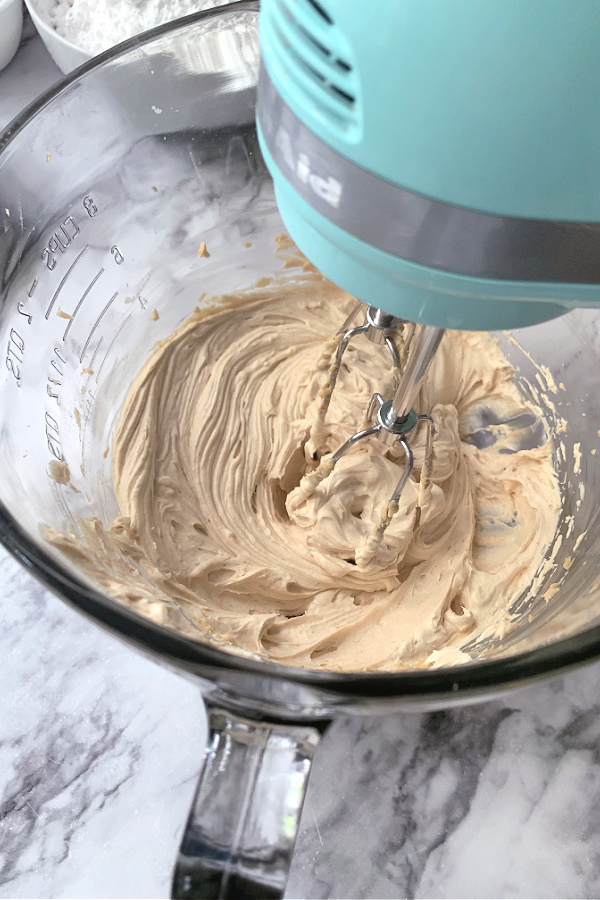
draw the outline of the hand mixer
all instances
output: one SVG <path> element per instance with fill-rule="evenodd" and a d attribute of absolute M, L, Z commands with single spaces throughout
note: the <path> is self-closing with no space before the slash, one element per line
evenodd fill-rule
<path fill-rule="evenodd" d="M 357 565 L 370 562 L 395 511 L 414 462 L 409 440 L 421 421 L 427 429 L 416 516 L 417 524 L 431 478 L 433 420 L 414 411 L 418 392 L 446 328 L 481 330 L 521 327 L 554 318 L 577 306 L 600 306 L 600 207 L 600 4 L 577 0 L 381 0 L 365 6 L 363 0 L 262 0 L 260 22 L 262 62 L 256 115 L 262 151 L 274 180 L 279 210 L 293 240 L 326 276 L 367 304 L 363 325 L 345 324 L 332 344 L 333 354 L 315 425 L 323 423 L 348 342 L 361 334 L 388 347 L 396 375 L 392 397 L 374 393 L 362 427 L 302 480 L 297 500 L 309 495 L 353 446 L 370 437 L 402 446 L 406 460 L 401 478 L 364 547 L 357 550 Z M 407 362 L 402 373 L 396 338 L 401 331 Z M 308 445 L 317 459 L 318 426 Z"/>

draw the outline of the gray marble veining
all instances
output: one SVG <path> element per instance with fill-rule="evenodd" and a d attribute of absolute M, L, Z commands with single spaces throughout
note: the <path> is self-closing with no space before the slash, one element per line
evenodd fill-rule
<path fill-rule="evenodd" d="M 474 897 L 600 897 L 600 666 L 595 666 L 512 694 L 503 700 L 465 709 L 420 716 L 406 715 L 374 720 L 343 720 L 334 725 L 312 776 L 288 891 L 289 897 Z"/>
<path fill-rule="evenodd" d="M 0 895 L 4 897 L 167 897 L 172 865 L 200 766 L 206 731 L 204 710 L 197 688 L 138 655 L 85 620 L 47 592 L 2 551 L 0 558 L 1 603 L 0 608 Z"/>
<path fill-rule="evenodd" d="M 331 727 L 317 753 L 287 893 L 288 898 L 387 897 L 599 897 L 600 888 L 600 664 L 484 705 L 450 712 L 338 721 Z M 140 656 L 83 619 L 46 591 L 0 550 L 0 898 L 168 897 L 171 869 L 200 766 L 206 725 L 197 688 Z M 19 55 L 0 76 L 0 128 L 60 76 L 28 22 Z"/>

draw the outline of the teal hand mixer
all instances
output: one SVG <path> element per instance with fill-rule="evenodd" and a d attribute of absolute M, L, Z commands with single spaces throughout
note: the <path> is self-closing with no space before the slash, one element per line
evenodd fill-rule
<path fill-rule="evenodd" d="M 432 422 L 412 410 L 418 391 L 445 328 L 484 330 L 520 327 L 549 320 L 573 308 L 600 305 L 600 3 L 592 0 L 339 0 L 262 0 L 260 22 L 262 63 L 257 109 L 259 140 L 274 181 L 279 211 L 295 243 L 326 276 L 367 304 L 363 324 L 342 327 L 320 413 L 324 417 L 347 343 L 360 333 L 387 346 L 399 376 L 391 399 L 375 394 L 364 427 L 305 479 L 305 490 L 313 490 L 355 442 L 374 435 L 388 443 L 399 441 L 405 452 L 405 471 L 361 560 L 367 563 L 398 505 L 398 499 L 413 465 L 408 438 L 422 419 L 428 429 L 427 446 L 431 448 Z M 416 327 L 407 363 L 401 373 L 395 336 L 403 330 L 405 351 Z M 426 490 L 428 465 L 422 466 L 421 487 Z"/>

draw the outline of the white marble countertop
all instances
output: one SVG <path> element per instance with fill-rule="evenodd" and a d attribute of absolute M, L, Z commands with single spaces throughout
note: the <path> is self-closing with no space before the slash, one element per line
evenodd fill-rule
<path fill-rule="evenodd" d="M 600 664 L 495 701 L 459 711 L 369 719 L 343 719 L 334 724 L 318 749 L 287 894 L 289 898 L 474 897 L 594 898 L 600 895 Z M 144 898 L 168 896 L 172 867 L 200 765 L 206 727 L 202 703 L 196 687 L 141 657 L 78 616 L 29 577 L 15 562 L 0 550 L 0 896 L 7 898 Z M 20 52 L 0 77 L 0 128 L 60 75 L 28 22 Z"/>

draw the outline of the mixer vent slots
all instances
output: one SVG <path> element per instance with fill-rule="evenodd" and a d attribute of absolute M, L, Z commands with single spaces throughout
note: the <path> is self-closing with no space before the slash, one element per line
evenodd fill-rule
<path fill-rule="evenodd" d="M 318 0 L 276 0 L 264 8 L 265 20 L 262 27 L 268 31 L 270 50 L 278 65 L 287 76 L 286 81 L 290 86 L 289 96 L 284 97 L 293 110 L 301 105 L 300 115 L 317 116 L 321 124 L 325 124 L 339 136 L 347 140 L 357 139 L 359 135 L 358 73 L 350 58 L 350 50 L 330 15 Z"/>

